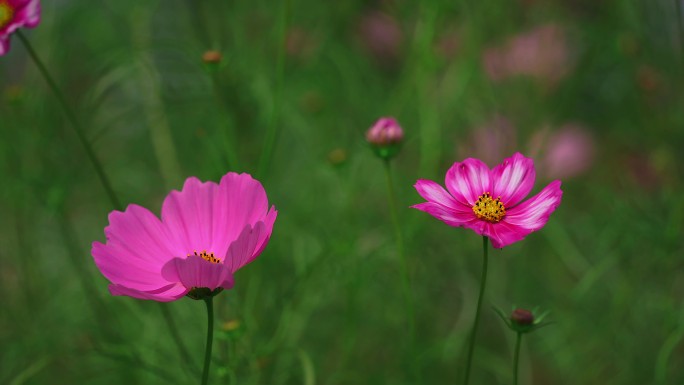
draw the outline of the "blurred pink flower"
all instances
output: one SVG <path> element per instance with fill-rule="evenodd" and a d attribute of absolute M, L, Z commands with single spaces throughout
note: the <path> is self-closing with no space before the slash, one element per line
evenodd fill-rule
<path fill-rule="evenodd" d="M 550 178 L 567 178 L 578 175 L 586 171 L 592 164 L 595 150 L 593 138 L 587 131 L 578 126 L 567 125 L 563 127 L 552 135 L 549 139 L 546 151 L 545 162 L 545 174 Z"/>
<path fill-rule="evenodd" d="M 534 132 L 527 142 L 527 147 L 531 155 L 538 159 L 538 174 L 547 179 L 564 179 L 580 175 L 588 170 L 592 165 L 595 154 L 595 142 L 593 137 L 587 129 L 578 124 L 568 123 L 553 131 L 547 127 Z M 501 159 L 505 154 L 517 150 L 517 130 L 506 117 L 497 116 L 485 124 L 474 129 L 469 139 L 458 145 L 458 154 L 463 157 L 472 157 L 481 159 L 488 164 L 494 164 L 497 159 Z"/>
<path fill-rule="evenodd" d="M 402 129 L 399 125 L 395 118 L 389 117 L 381 117 L 366 133 L 366 139 L 370 144 L 378 146 L 384 146 L 399 143 L 403 140 L 404 134 Z"/>
<path fill-rule="evenodd" d="M 248 174 L 227 173 L 218 184 L 211 182 L 202 182 L 193 177 L 187 179 L 181 192 L 172 191 L 164 200 L 161 212 L 161 220 L 148 210 L 138 205 L 129 205 L 125 212 L 113 211 L 109 216 L 109 226 L 105 227 L 106 243 L 94 242 L 92 246 L 92 255 L 97 266 L 104 276 L 113 283 L 109 287 L 111 294 L 165 302 L 176 300 L 186 295 L 195 298 L 197 293 L 214 294 L 233 286 L 233 273 L 256 258 L 268 243 L 277 212 L 273 206 L 269 209 L 267 197 L 262 185 Z"/>
<path fill-rule="evenodd" d="M 389 15 L 378 11 L 372 11 L 365 14 L 359 22 L 358 27 L 361 42 L 365 49 L 377 60 L 383 64 L 392 64 L 399 56 L 403 39 L 403 34 L 399 24 L 396 19 Z"/>
<path fill-rule="evenodd" d="M 512 152 L 516 149 L 516 138 L 517 134 L 516 129 L 513 125 L 507 118 L 500 116 L 496 116 L 482 125 L 474 129 L 469 139 L 464 143 L 460 143 L 458 148 L 459 155 L 463 158 L 472 157 L 481 159 L 488 164 L 494 164 L 508 154 Z"/>
<path fill-rule="evenodd" d="M 565 31 L 556 24 L 547 24 L 511 38 L 502 46 L 487 49 L 483 55 L 483 66 L 488 76 L 495 81 L 518 75 L 526 75 L 553 84 L 557 82 L 570 72 L 573 64 L 568 40 Z"/>
<path fill-rule="evenodd" d="M 39 0 L 0 0 L 0 55 L 3 55 L 9 51 L 10 47 L 10 35 L 20 27 L 32 28 L 38 25 L 40 21 L 40 4 Z"/>
<path fill-rule="evenodd" d="M 531 192 L 535 179 L 535 171 L 533 160 L 516 152 L 512 157 L 490 170 L 480 159 L 470 158 L 454 163 L 447 173 L 445 180 L 446 190 L 436 182 L 428 180 L 418 180 L 414 187 L 427 202 L 411 206 L 433 216 L 451 226 L 468 228 L 481 235 L 488 237 L 495 248 L 501 248 L 521 240 L 534 231 L 541 229 L 547 222 L 550 215 L 560 203 L 562 195 L 560 180 L 554 181 L 533 197 L 521 203 L 519 202 Z"/>

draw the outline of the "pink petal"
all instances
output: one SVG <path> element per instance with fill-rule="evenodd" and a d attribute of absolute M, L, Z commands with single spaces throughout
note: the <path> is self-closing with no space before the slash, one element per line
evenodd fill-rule
<path fill-rule="evenodd" d="M 477 200 L 479 196 L 486 192 L 490 192 L 490 171 L 487 165 L 478 159 L 472 158 L 468 158 L 461 162 L 454 163 L 447 173 L 445 181 L 446 188 L 457 201 L 464 205 L 472 207 Z"/>
<path fill-rule="evenodd" d="M 10 22 L 2 28 L 0 28 L 0 37 L 9 39 L 9 35 L 21 27 L 32 28 L 39 24 L 40 20 L 40 5 L 39 0 L 31 0 L 29 1 L 14 1 L 9 4 L 14 10 L 14 14 Z M 5 52 L 0 52 L 1 55 Z"/>
<path fill-rule="evenodd" d="M 162 220 L 169 232 L 169 236 L 176 240 L 178 247 L 174 251 L 176 257 L 184 256 L 192 253 L 205 251 L 212 253 L 219 254 L 217 249 L 220 245 L 221 237 L 214 238 L 216 228 L 220 226 L 215 205 L 215 199 L 219 189 L 217 184 L 213 182 L 202 182 L 193 176 L 185 180 L 182 191 L 171 191 L 164 201 L 162 207 Z"/>
<path fill-rule="evenodd" d="M 0 56 L 4 55 L 5 54 L 9 51 L 10 47 L 10 41 L 9 36 L 4 36 L 0 35 Z"/>
<path fill-rule="evenodd" d="M 470 206 L 465 206 L 457 201 L 440 185 L 433 181 L 427 180 L 418 180 L 414 186 L 420 195 L 429 202 L 432 202 L 446 207 L 455 209 L 464 207 L 469 210 Z"/>
<path fill-rule="evenodd" d="M 192 255 L 184 259 L 182 258 L 175 258 L 169 261 L 162 269 L 162 274 L 166 280 L 179 282 L 188 289 L 195 288 L 208 288 L 212 290 L 221 287 L 228 289 L 233 288 L 233 279 L 232 274 L 228 267 L 222 263 L 214 263 L 207 261 L 200 257 Z"/>
<path fill-rule="evenodd" d="M 32 28 L 38 25 L 40 21 L 40 13 L 41 9 L 39 0 L 30 0 L 25 6 L 17 11 L 15 15 L 15 19 L 20 20 L 23 27 Z"/>
<path fill-rule="evenodd" d="M 256 250 L 253 254 L 252 260 L 262 253 L 268 242 L 272 233 L 272 229 L 278 213 L 273 205 L 270 210 L 263 222 L 265 228 L 260 233 L 259 238 L 257 242 Z"/>
<path fill-rule="evenodd" d="M 186 295 L 189 290 L 181 285 L 177 284 L 171 284 L 156 290 L 148 291 L 141 291 L 122 286 L 113 284 L 109 286 L 110 293 L 115 296 L 127 296 L 139 299 L 148 300 L 152 300 L 162 302 L 167 302 L 174 301 L 181 298 Z"/>
<path fill-rule="evenodd" d="M 521 240 L 531 232 L 514 225 L 502 221 L 497 223 L 487 223 L 484 233 L 490 240 L 491 243 L 494 248 L 502 248 L 516 242 Z"/>
<path fill-rule="evenodd" d="M 229 248 L 224 262 L 229 269 L 231 273 L 233 273 L 256 258 L 258 255 L 259 248 L 263 249 L 264 236 L 271 233 L 267 230 L 267 226 L 262 222 L 258 222 L 254 227 L 247 225 L 243 230 L 237 240 L 232 243 Z"/>
<path fill-rule="evenodd" d="M 92 246 L 92 254 L 96 264 L 104 276 L 113 283 L 125 286 L 137 290 L 146 291 L 156 289 L 169 283 L 161 277 L 160 273 L 163 265 L 175 256 L 173 252 L 173 245 L 159 219 L 146 209 L 136 205 L 129 205 L 125 212 L 113 211 L 109 216 L 110 225 L 104 229 L 107 239 L 106 245 L 95 241 Z"/>
<path fill-rule="evenodd" d="M 411 207 L 425 212 L 451 226 L 459 227 L 464 226 L 473 221 L 478 221 L 475 215 L 471 209 L 463 210 L 454 209 L 432 202 L 427 202 L 418 204 Z M 465 207 L 461 205 L 460 207 Z"/>
<path fill-rule="evenodd" d="M 546 223 L 550 215 L 559 205 L 562 197 L 561 182 L 557 180 L 551 183 L 533 197 L 509 210 L 503 220 L 509 224 L 516 226 L 524 231 L 531 232 L 541 229 Z"/>
<path fill-rule="evenodd" d="M 215 236 L 223 236 L 222 248 L 216 250 L 217 257 L 225 255 L 231 243 L 238 238 L 246 225 L 254 226 L 259 222 L 271 223 L 267 230 L 269 236 L 276 216 L 274 209 L 270 212 L 266 193 L 261 183 L 254 179 L 248 174 L 227 173 L 220 182 L 216 206 L 216 216 L 218 225 L 215 229 Z M 269 214 L 273 216 L 268 218 Z"/>
<path fill-rule="evenodd" d="M 521 153 L 516 153 L 511 157 L 505 159 L 502 164 L 497 165 L 492 171 L 492 194 L 495 198 L 500 196 L 501 200 L 505 207 L 512 207 L 529 194 L 533 187 L 536 176 L 533 159 L 524 157 Z"/>

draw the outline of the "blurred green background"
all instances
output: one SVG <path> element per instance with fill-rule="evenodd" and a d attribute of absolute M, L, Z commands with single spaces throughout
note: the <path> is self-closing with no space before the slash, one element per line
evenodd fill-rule
<path fill-rule="evenodd" d="M 521 384 L 684 384 L 684 267 L 682 175 L 684 55 L 676 2 L 623 0 L 367 1 L 218 1 L 55 0 L 43 2 L 42 23 L 25 32 L 74 107 L 122 202 L 141 204 L 158 214 L 164 196 L 190 175 L 215 182 L 228 171 L 249 172 L 260 179 L 279 214 L 269 246 L 259 259 L 237 273 L 235 288 L 218 296 L 217 334 L 211 378 L 213 384 L 459 384 L 481 271 L 481 240 L 473 231 L 452 228 L 408 206 L 422 201 L 412 186 L 418 178 L 442 181 L 449 165 L 468 156 L 479 156 L 493 166 L 517 150 L 535 157 L 539 177 L 533 194 L 554 178 L 563 179 L 564 200 L 545 228 L 513 246 L 491 251 L 489 281 L 473 370 L 473 384 L 510 384 L 514 336 L 491 309 L 518 306 L 548 310 L 552 325 L 524 338 Z M 10 53 L 0 59 L 0 179 L 2 183 L 0 244 L 0 384 L 197 384 L 204 350 L 206 316 L 203 304 L 187 298 L 161 306 L 170 312 L 192 357 L 182 359 L 157 303 L 111 296 L 88 251 L 93 240 L 102 241 L 111 205 L 72 129 L 16 35 Z M 392 164 L 416 310 L 416 341 L 408 343 L 400 264 L 390 221 L 384 167 L 365 143 L 364 132 L 379 116 L 396 116 L 407 134 L 403 149 Z M 203 63 L 202 54 L 209 49 L 222 53 L 220 65 Z"/>

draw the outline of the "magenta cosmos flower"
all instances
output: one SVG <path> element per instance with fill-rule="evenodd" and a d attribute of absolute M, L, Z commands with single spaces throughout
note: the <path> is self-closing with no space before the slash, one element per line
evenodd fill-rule
<path fill-rule="evenodd" d="M 38 25 L 40 21 L 40 4 L 39 0 L 0 0 L 0 55 L 4 55 L 10 49 L 10 35 L 19 28 L 23 27 L 32 28 Z"/>
<path fill-rule="evenodd" d="M 534 185 L 535 171 L 533 160 L 517 153 L 491 170 L 480 159 L 470 158 L 454 163 L 447 173 L 445 179 L 446 189 L 431 180 L 418 180 L 415 187 L 420 195 L 428 201 L 411 207 L 428 213 L 451 226 L 470 228 L 478 234 L 488 237 L 495 248 L 501 248 L 523 239 L 527 235 L 542 228 L 546 223 L 550 215 L 560 203 L 562 194 L 560 180 L 553 181 L 540 192 L 525 202 L 520 203 L 522 199 L 528 195 Z"/>
<path fill-rule="evenodd" d="M 93 242 L 92 253 L 96 264 L 104 276 L 113 283 L 109 287 L 111 294 L 165 302 L 176 300 L 186 295 L 196 299 L 215 294 L 224 289 L 230 289 L 233 285 L 233 273 L 256 258 L 262 251 L 269 240 L 277 213 L 274 207 L 269 208 L 266 194 L 261 184 L 247 174 L 227 173 L 218 184 L 211 182 L 202 182 L 193 177 L 187 179 L 181 192 L 173 191 L 163 201 L 160 219 L 148 210 L 138 205 L 129 205 L 125 212 L 113 211 L 109 216 L 109 226 L 105 228 L 106 244 Z"/>

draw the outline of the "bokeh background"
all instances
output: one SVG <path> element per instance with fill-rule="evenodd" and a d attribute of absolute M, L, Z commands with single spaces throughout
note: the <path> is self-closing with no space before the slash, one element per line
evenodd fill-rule
<path fill-rule="evenodd" d="M 466 338 L 473 317 L 481 266 L 481 239 L 473 232 L 448 226 L 408 206 L 422 201 L 412 186 L 418 178 L 442 181 L 448 166 L 468 156 L 478 156 L 493 166 L 517 150 L 534 157 L 539 176 L 534 193 L 554 178 L 563 180 L 564 200 L 545 228 L 513 246 L 491 252 L 489 282 L 473 371 L 474 384 L 510 384 L 514 337 L 491 308 L 517 306 L 547 310 L 553 323 L 523 340 L 521 384 L 684 384 L 684 202 L 682 198 L 684 45 L 677 1 L 598 0 L 388 1 L 55 0 L 43 2 L 42 24 L 25 32 L 67 95 L 122 202 L 140 204 L 158 213 L 164 196 L 190 176 L 216 181 L 228 171 L 250 172 L 261 180 L 280 213 L 268 248 L 257 261 L 238 272 L 234 289 L 219 296 L 212 384 L 458 384 L 463 372 Z M 0 384 L 196 384 L 204 349 L 206 316 L 203 304 L 186 298 L 166 305 L 111 296 L 89 253 L 91 242 L 102 241 L 111 205 L 69 123 L 16 36 L 10 54 L 0 58 L 0 347 Z M 365 143 L 364 132 L 379 116 L 396 116 L 407 134 L 403 149 L 392 165 L 415 305 L 416 339 L 410 344 L 402 288 L 401 269 L 391 225 L 383 166 Z M 170 313 L 191 356 L 180 355 L 162 312 Z M 204 64 L 202 56 L 207 49 L 221 52 L 221 64 Z"/>

